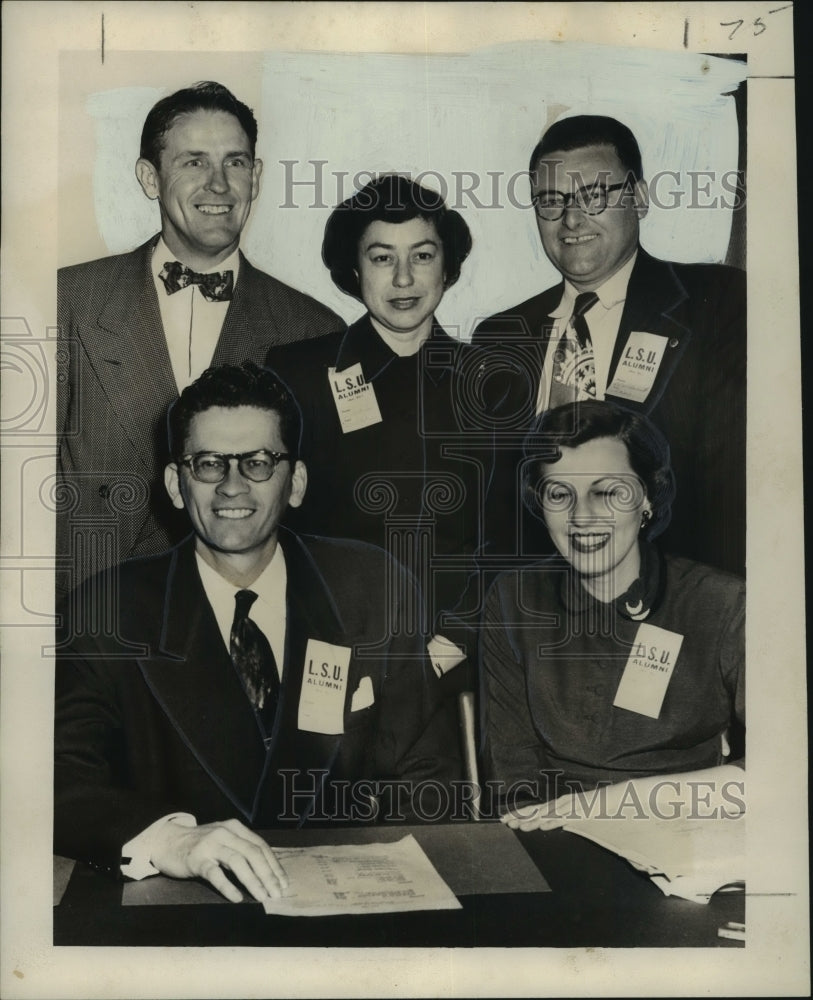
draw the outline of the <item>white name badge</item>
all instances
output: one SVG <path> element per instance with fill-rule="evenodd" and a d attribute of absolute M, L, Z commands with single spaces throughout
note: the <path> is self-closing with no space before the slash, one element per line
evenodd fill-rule
<path fill-rule="evenodd" d="M 328 379 L 343 432 L 348 433 L 382 421 L 373 385 L 366 381 L 361 366 L 360 362 L 339 373 L 333 368 L 328 368 Z"/>
<path fill-rule="evenodd" d="M 351 648 L 333 645 L 309 638 L 306 650 L 298 714 L 298 726 L 301 730 L 329 735 L 337 735 L 344 733 L 344 715 L 345 695 L 348 679 Z"/>
<path fill-rule="evenodd" d="M 683 635 L 643 622 L 639 627 L 613 703 L 614 707 L 621 708 L 653 718 L 658 718 L 669 682 L 683 641 Z"/>
<path fill-rule="evenodd" d="M 611 384 L 606 388 L 606 393 L 641 403 L 645 401 L 653 385 L 661 364 L 668 340 L 665 336 L 639 331 L 632 331 L 624 348 Z"/>

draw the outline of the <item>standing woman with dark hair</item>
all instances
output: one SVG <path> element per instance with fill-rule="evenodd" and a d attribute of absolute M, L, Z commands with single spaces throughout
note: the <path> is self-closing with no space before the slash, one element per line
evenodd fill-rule
<path fill-rule="evenodd" d="M 719 806 L 728 782 L 742 782 L 742 769 L 729 763 L 729 729 L 736 722 L 744 726 L 745 700 L 744 645 L 744 585 L 740 578 L 691 561 L 662 554 L 652 541 L 668 525 L 675 489 L 666 439 L 646 417 L 603 402 L 587 401 L 549 410 L 526 438 L 523 482 L 525 503 L 543 520 L 559 555 L 499 576 L 487 597 L 482 639 L 483 700 L 486 778 L 503 782 L 504 820 L 520 829 L 549 828 L 577 815 L 587 802 L 576 793 L 609 784 L 603 808 L 614 809 L 629 796 L 651 806 L 665 774 L 673 801 L 690 794 L 692 779 L 708 782 Z"/>
<path fill-rule="evenodd" d="M 471 247 L 471 235 L 461 215 L 446 206 L 441 196 L 401 175 L 381 175 L 337 207 L 327 221 L 322 254 L 334 282 L 342 291 L 362 301 L 368 312 L 345 331 L 318 338 L 301 348 L 292 345 L 270 351 L 266 361 L 291 387 L 302 408 L 304 424 L 303 456 L 313 472 L 306 501 L 290 520 L 299 530 L 361 539 L 386 548 L 416 575 L 423 589 L 425 609 L 415 609 L 415 625 L 432 636 L 428 649 L 438 675 L 447 673 L 475 651 L 476 606 L 462 609 L 459 603 L 468 583 L 478 536 L 479 466 L 465 455 L 456 373 L 467 346 L 445 333 L 434 317 L 445 290 L 456 282 Z M 456 669 L 443 684 L 451 691 L 472 685 L 468 670 Z M 467 623 L 458 616 L 469 611 Z"/>

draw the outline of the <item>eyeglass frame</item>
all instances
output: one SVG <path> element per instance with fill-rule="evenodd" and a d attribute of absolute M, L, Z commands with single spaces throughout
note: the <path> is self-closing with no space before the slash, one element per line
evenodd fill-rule
<path fill-rule="evenodd" d="M 574 191 L 567 194 L 556 191 L 540 191 L 533 195 L 531 200 L 537 217 L 545 221 L 551 222 L 560 220 L 568 209 L 575 206 L 579 210 L 590 216 L 596 216 L 602 214 L 608 207 L 607 195 L 611 192 L 631 186 L 629 180 L 611 185 L 594 185 L 593 188 L 579 187 Z M 539 201 L 542 194 L 554 195 L 562 198 L 563 202 L 560 213 L 554 217 L 547 218 L 540 213 Z M 585 204 L 580 204 L 579 199 L 583 199 L 587 196 L 593 196 L 599 193 L 604 195 L 604 206 L 594 211 L 589 210 Z"/>
<path fill-rule="evenodd" d="M 291 459 L 290 453 L 282 453 L 263 448 L 244 453 L 221 453 L 213 451 L 203 451 L 183 456 L 177 460 L 177 464 L 187 467 L 195 481 L 208 485 L 218 485 L 225 481 L 231 470 L 232 459 L 237 461 L 239 474 L 249 482 L 258 483 L 263 483 L 271 480 L 280 462 Z M 199 478 L 195 471 L 193 461 L 204 456 L 211 456 L 215 458 L 224 460 L 224 471 L 220 479 L 210 481 Z M 245 473 L 242 467 L 243 461 L 259 455 L 268 455 L 272 460 L 271 471 L 268 477 L 263 479 L 255 479 Z"/>

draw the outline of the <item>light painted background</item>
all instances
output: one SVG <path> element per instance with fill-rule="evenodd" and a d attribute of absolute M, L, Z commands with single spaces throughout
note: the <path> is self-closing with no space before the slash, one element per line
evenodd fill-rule
<path fill-rule="evenodd" d="M 98 90 L 99 62 L 95 53 L 64 53 L 60 71 L 71 100 L 61 119 L 61 167 L 72 179 L 73 197 L 60 201 L 60 263 L 72 263 L 133 249 L 159 229 L 157 206 L 143 195 L 133 174 L 143 120 L 153 103 L 175 89 L 203 78 L 220 80 L 254 109 L 259 125 L 258 154 L 265 162 L 261 188 L 242 245 L 255 264 L 331 306 L 349 321 L 362 313 L 362 306 L 335 288 L 319 256 L 324 227 L 331 208 L 353 192 L 355 177 L 385 171 L 425 174 L 423 184 L 447 194 L 448 203 L 460 210 L 472 231 L 474 248 L 457 284 L 446 295 L 437 313 L 449 331 L 467 339 L 476 320 L 535 294 L 559 279 L 541 249 L 524 174 L 530 153 L 547 125 L 565 112 L 607 114 L 626 122 L 640 143 L 647 178 L 672 170 L 656 185 L 662 207 L 653 203 L 642 225 L 642 244 L 655 256 L 687 262 L 726 260 L 732 224 L 732 195 L 721 187 L 720 177 L 738 168 L 738 121 L 732 94 L 747 74 L 744 62 L 700 55 L 580 44 L 530 42 L 496 45 L 465 54 L 274 53 L 246 55 L 236 67 L 230 54 L 185 61 L 180 75 L 176 58 L 155 52 L 119 67 L 120 85 Z M 691 208 L 691 171 L 714 171 L 717 180 L 703 182 L 702 208 Z M 148 58 L 156 85 L 144 86 Z"/>

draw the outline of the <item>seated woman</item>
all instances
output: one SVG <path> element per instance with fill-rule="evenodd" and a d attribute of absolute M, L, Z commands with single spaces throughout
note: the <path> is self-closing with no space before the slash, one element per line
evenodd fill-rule
<path fill-rule="evenodd" d="M 460 419 L 456 372 L 466 345 L 452 338 L 438 325 L 434 315 L 446 289 L 456 282 L 472 244 L 464 218 L 444 204 L 442 197 L 402 176 L 387 174 L 371 182 L 332 211 L 326 226 L 322 256 L 340 290 L 362 301 L 368 312 L 345 331 L 271 350 L 265 362 L 288 383 L 302 408 L 305 431 L 302 451 L 310 476 L 305 501 L 288 522 L 301 531 L 360 539 L 385 548 L 416 575 L 422 587 L 426 608 L 414 610 L 433 637 L 428 647 L 438 674 L 458 665 L 475 648 L 477 596 L 473 595 L 468 625 L 453 613 L 467 587 L 477 540 L 479 469 L 465 452 L 465 436 Z M 468 670 L 460 669 L 447 679 L 449 692 L 472 684 Z"/>
<path fill-rule="evenodd" d="M 645 416 L 602 402 L 591 401 L 566 405 L 545 414 L 526 439 L 523 487 L 526 503 L 543 520 L 559 555 L 499 576 L 487 596 L 482 639 L 485 777 L 502 782 L 504 821 L 520 829 L 549 828 L 588 812 L 591 797 L 578 793 L 608 784 L 600 804 L 605 813 L 624 804 L 646 807 L 666 774 L 671 798 L 698 794 L 692 780 L 710 783 L 702 789 L 709 809 L 725 805 L 727 781 L 743 782 L 743 771 L 728 762 L 727 732 L 735 719 L 744 724 L 744 584 L 740 579 L 692 561 L 662 554 L 651 541 L 668 525 L 675 488 L 666 439 Z"/>

